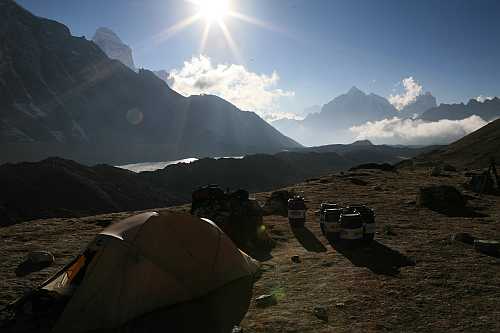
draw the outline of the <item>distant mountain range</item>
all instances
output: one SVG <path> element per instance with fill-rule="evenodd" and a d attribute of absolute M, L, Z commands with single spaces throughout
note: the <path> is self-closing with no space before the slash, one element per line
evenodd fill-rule
<path fill-rule="evenodd" d="M 283 135 L 254 113 L 242 111 L 221 98 L 207 95 L 184 97 L 172 90 L 154 74 L 147 70 L 133 71 L 134 65 L 127 46 L 109 29 L 99 29 L 94 39 L 104 48 L 116 51 L 115 55 L 123 59 L 119 61 L 110 59 L 96 44 L 81 37 L 73 37 L 66 26 L 55 21 L 34 16 L 11 0 L 0 0 L 0 60 L 2 66 L 0 80 L 0 162 L 27 160 L 39 160 L 48 156 L 60 156 L 86 163 L 106 162 L 115 163 L 167 160 L 195 156 L 233 156 L 259 152 L 275 152 L 300 146 L 297 142 Z M 127 62 L 130 68 L 124 65 L 121 61 Z"/>
<path fill-rule="evenodd" d="M 467 118 L 473 115 L 476 115 L 487 121 L 491 121 L 500 117 L 500 100 L 497 96 L 492 99 L 488 99 L 482 102 L 472 99 L 466 104 L 461 103 L 459 104 L 442 104 L 438 107 L 432 108 L 423 113 L 420 118 L 427 121 L 437 121 L 442 119 L 459 120 Z"/>
<path fill-rule="evenodd" d="M 292 150 L 296 152 L 336 153 L 348 160 L 350 164 L 383 163 L 397 163 L 403 160 L 412 158 L 419 155 L 444 147 L 442 146 L 403 146 L 381 145 L 374 145 L 368 140 L 362 140 L 349 144 L 335 144 L 320 146 L 300 148 Z"/>
<path fill-rule="evenodd" d="M 349 130 L 350 127 L 371 121 L 375 121 L 393 117 L 410 118 L 415 117 L 420 115 L 429 109 L 436 106 L 436 99 L 429 93 L 418 96 L 414 102 L 409 104 L 399 111 L 384 97 L 372 93 L 368 94 L 353 86 L 348 92 L 337 97 L 322 107 L 320 112 L 310 114 L 303 120 L 280 119 L 273 122 L 272 123 L 278 130 L 306 145 L 316 145 L 328 142 L 333 142 L 352 141 L 353 137 Z"/>

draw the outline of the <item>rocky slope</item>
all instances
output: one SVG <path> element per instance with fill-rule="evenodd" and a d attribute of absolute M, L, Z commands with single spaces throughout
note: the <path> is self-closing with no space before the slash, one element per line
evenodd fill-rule
<path fill-rule="evenodd" d="M 430 161 L 446 162 L 458 167 L 479 168 L 483 168 L 488 167 L 490 158 L 494 158 L 496 163 L 500 163 L 500 120 L 496 120 L 459 140 L 447 146 L 432 152 L 417 157 L 416 160 L 421 162 Z"/>
<path fill-rule="evenodd" d="M 475 197 L 469 204 L 484 213 L 487 217 L 450 217 L 415 205 L 415 198 L 421 186 L 445 184 L 456 186 L 466 181 L 460 174 L 453 174 L 448 177 L 429 177 L 427 171 L 402 171 L 398 173 L 361 170 L 341 175 L 329 175 L 317 180 L 297 184 L 288 188 L 305 194 L 308 206 L 306 228 L 302 230 L 291 230 L 285 218 L 273 215 L 264 217 L 266 229 L 277 244 L 269 255 L 261 260 L 262 274 L 254 286 L 254 298 L 264 294 L 274 294 L 278 304 L 259 308 L 254 301 L 241 325 L 243 331 L 252 333 L 295 332 L 495 332 L 500 330 L 498 318 L 500 314 L 500 259 L 476 252 L 470 245 L 451 240 L 451 234 L 466 232 L 477 238 L 500 239 L 500 200 L 494 196 Z M 126 212 L 82 218 L 37 220 L 0 229 L 0 297 L 0 307 L 22 295 L 27 289 L 41 283 L 81 251 L 104 226 L 131 214 Z M 375 210 L 377 225 L 375 243 L 368 247 L 348 250 L 332 246 L 321 234 L 314 212 L 320 203 L 326 200 L 343 204 L 364 202 Z M 50 267 L 23 277 L 15 277 L 16 267 L 31 250 L 48 250 L 55 254 L 56 262 Z M 350 180 L 353 176 L 367 182 L 365 186 L 355 185 Z M 256 197 L 262 204 L 270 193 L 257 193 Z M 189 206 L 171 208 L 178 211 L 189 211 Z M 299 255 L 299 263 L 292 262 L 291 256 Z"/>
<path fill-rule="evenodd" d="M 0 187 L 4 189 L 0 194 L 0 226 L 37 218 L 91 215 L 101 213 L 169 206 L 190 201 L 192 191 L 203 185 L 218 184 L 223 188 L 237 189 L 244 188 L 254 192 L 267 190 L 295 183 L 311 177 L 316 177 L 335 170 L 342 170 L 352 166 L 352 162 L 335 153 L 281 153 L 274 155 L 251 155 L 241 159 L 213 159 L 207 158 L 188 164 L 171 165 L 162 170 L 150 172 L 135 173 L 106 165 L 99 165 L 88 167 L 69 160 L 53 158 L 34 163 L 7 164 L 0 166 Z"/>
<path fill-rule="evenodd" d="M 181 202 L 160 186 L 152 186 L 132 172 L 105 165 L 99 165 L 92 167 L 87 167 L 72 161 L 55 158 L 51 158 L 40 162 L 32 163 L 7 164 L 0 166 L 0 187 L 3 189 L 0 194 L 0 226 L 6 225 L 35 218 L 41 218 L 65 216 L 80 216 L 91 215 L 100 213 L 142 209 L 167 206 Z"/>
<path fill-rule="evenodd" d="M 112 163 L 164 160 L 200 155 L 207 156 L 239 155 L 256 152 L 274 152 L 300 145 L 280 133 L 254 113 L 241 111 L 231 104 L 213 96 L 194 96 L 186 98 L 172 90 L 150 71 L 140 70 L 137 74 L 118 61 L 109 59 L 96 44 L 85 39 L 72 36 L 66 26 L 54 21 L 34 16 L 11 0 L 0 0 L 0 62 L 2 66 L 0 77 L 0 162 L 24 160 L 39 160 L 48 156 L 59 156 L 87 163 L 105 162 Z"/>
<path fill-rule="evenodd" d="M 0 165 L 0 187 L 6 189 L 0 192 L 0 225 L 5 225 L 35 218 L 43 218 L 59 216 L 78 216 L 125 210 L 133 210 L 166 206 L 187 202 L 191 199 L 191 192 L 198 187 L 209 184 L 218 184 L 225 188 L 235 189 L 244 188 L 253 192 L 263 191 L 284 186 L 335 171 L 345 170 L 358 164 L 375 162 L 382 163 L 398 163 L 404 158 L 413 157 L 431 148 L 410 148 L 372 145 L 369 141 L 361 141 L 348 145 L 335 145 L 300 149 L 294 152 L 284 152 L 273 155 L 259 154 L 245 156 L 241 159 L 226 158 L 222 159 L 205 158 L 192 163 L 171 165 L 163 169 L 150 172 L 135 173 L 106 165 L 88 167 L 72 161 L 58 158 L 51 158 L 35 163 L 24 163 Z"/>

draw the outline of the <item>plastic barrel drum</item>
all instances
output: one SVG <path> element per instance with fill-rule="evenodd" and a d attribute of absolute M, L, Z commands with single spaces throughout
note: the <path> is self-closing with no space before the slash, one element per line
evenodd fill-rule
<path fill-rule="evenodd" d="M 292 227 L 303 227 L 305 223 L 306 217 L 306 207 L 305 203 L 304 198 L 300 197 L 295 197 L 288 200 L 288 216 L 289 222 Z"/>
<path fill-rule="evenodd" d="M 325 235 L 329 240 L 336 241 L 339 239 L 341 230 L 340 219 L 342 213 L 342 209 L 338 208 L 334 208 L 332 209 L 326 209 L 324 215 L 324 222 L 322 225 L 325 231 Z"/>
<path fill-rule="evenodd" d="M 340 240 L 344 241 L 348 244 L 353 245 L 357 244 L 361 242 L 363 238 L 363 220 L 360 213 L 356 212 L 354 213 L 342 213 L 340 219 L 340 224 L 341 228 L 340 233 Z"/>
<path fill-rule="evenodd" d="M 373 241 L 375 234 L 375 215 L 373 210 L 368 207 L 364 205 L 350 205 L 349 208 L 355 209 L 359 213 L 360 213 L 363 220 L 363 241 L 367 243 Z"/>
<path fill-rule="evenodd" d="M 320 217 L 319 221 L 321 230 L 323 235 L 325 235 L 326 231 L 325 230 L 325 224 L 324 226 L 325 220 L 325 211 L 328 209 L 332 209 L 339 208 L 338 204 L 325 202 L 320 205 Z"/>

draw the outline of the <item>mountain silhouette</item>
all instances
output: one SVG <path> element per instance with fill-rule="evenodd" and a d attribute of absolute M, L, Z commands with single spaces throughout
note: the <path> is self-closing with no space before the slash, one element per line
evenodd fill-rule
<path fill-rule="evenodd" d="M 467 104 L 462 103 L 456 104 L 441 104 L 437 107 L 430 109 L 422 114 L 419 118 L 428 121 L 436 121 L 444 119 L 459 120 L 467 118 L 473 115 L 476 115 L 487 121 L 490 121 L 500 117 L 500 98 L 496 97 L 492 99 L 480 102 L 472 98 Z"/>
<path fill-rule="evenodd" d="M 424 93 L 426 94 L 418 95 L 415 100 L 415 101 L 407 105 L 402 109 L 400 111 L 398 117 L 403 118 L 416 118 L 425 112 L 432 108 L 437 107 L 436 98 L 429 92 Z"/>
<path fill-rule="evenodd" d="M 135 72 L 118 61 L 109 58 L 96 44 L 81 37 L 73 37 L 66 26 L 55 21 L 34 16 L 11 0 L 0 0 L 0 53 L 3 65 L 0 75 L 0 144 L 2 151 L 0 162 L 27 160 L 38 160 L 51 156 L 59 156 L 86 163 L 121 163 L 166 160 L 194 156 L 222 156 L 261 152 L 274 152 L 293 147 L 301 147 L 298 143 L 284 136 L 254 113 L 240 110 L 226 101 L 214 96 L 198 96 L 184 97 L 171 89 L 151 71 L 143 70 Z"/>
<path fill-rule="evenodd" d="M 392 104 L 385 98 L 374 94 L 367 94 L 356 87 L 352 87 L 348 92 L 337 97 L 322 107 L 320 112 L 310 114 L 303 120 L 282 119 L 272 122 L 275 127 L 286 135 L 291 137 L 306 145 L 320 145 L 334 142 L 351 141 L 355 138 L 349 131 L 350 127 L 364 123 L 368 121 L 375 121 L 393 117 L 398 115 L 398 112 Z"/>

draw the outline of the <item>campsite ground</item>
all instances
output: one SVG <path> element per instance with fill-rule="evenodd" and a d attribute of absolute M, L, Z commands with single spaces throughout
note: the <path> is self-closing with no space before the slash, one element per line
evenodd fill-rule
<path fill-rule="evenodd" d="M 254 296 L 273 293 L 278 297 L 278 304 L 264 308 L 257 308 L 253 303 L 241 325 L 245 332 L 283 332 L 416 331 L 439 332 L 447 331 L 500 332 L 500 259 L 476 252 L 471 246 L 450 240 L 450 235 L 459 232 L 467 232 L 478 238 L 500 240 L 500 198 L 492 196 L 471 197 L 469 203 L 479 215 L 450 217 L 416 206 L 415 200 L 419 187 L 434 184 L 461 185 L 465 180 L 459 173 L 444 177 L 430 177 L 427 171 L 402 171 L 398 173 L 362 170 L 354 173 L 328 176 L 289 187 L 303 193 L 308 201 L 309 208 L 305 230 L 291 230 L 285 217 L 276 216 L 264 217 L 268 230 L 277 243 L 269 258 L 262 262 L 262 277 L 255 283 Z M 0 229 L 0 308 L 51 275 L 82 249 L 106 225 L 132 213 L 119 213 L 82 218 L 37 220 Z M 371 246 L 354 250 L 336 249 L 321 235 L 314 211 L 323 200 L 344 204 L 364 203 L 375 209 L 377 216 L 377 229 L 376 240 Z M 21 278 L 15 276 L 15 269 L 29 251 L 38 249 L 49 250 L 56 256 L 56 265 Z M 314 313 L 317 307 L 327 314 L 328 320 L 318 319 Z M 255 198 L 263 202 L 270 193 L 258 193 Z M 352 178 L 365 181 L 367 185 L 355 185 Z M 294 255 L 300 256 L 300 263 L 293 263 L 290 258 Z M 185 206 L 171 209 L 185 210 Z"/>

